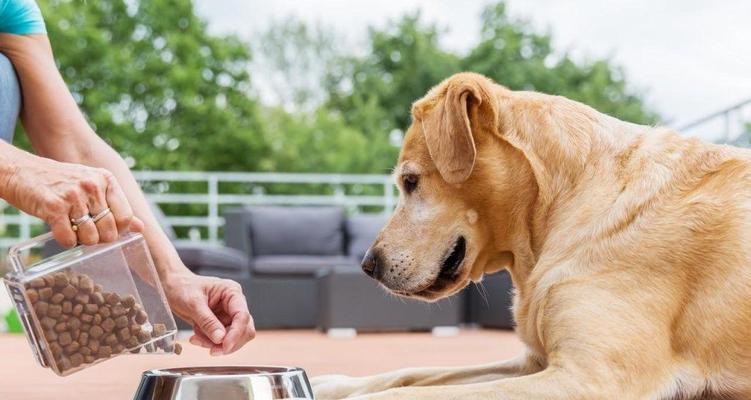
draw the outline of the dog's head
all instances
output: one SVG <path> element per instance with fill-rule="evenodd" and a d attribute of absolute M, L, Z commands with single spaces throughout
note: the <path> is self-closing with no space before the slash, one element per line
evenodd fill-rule
<path fill-rule="evenodd" d="M 471 280 L 479 280 L 484 273 L 508 267 L 513 261 L 513 255 L 508 249 L 504 231 L 515 209 L 514 197 L 525 190 L 519 190 L 521 181 L 530 181 L 529 172 L 522 167 L 522 156 L 498 136 L 498 94 L 507 90 L 480 75 L 463 73 L 451 77 L 433 89 L 412 107 L 413 122 L 408 131 L 394 174 L 400 193 L 398 207 L 363 260 L 363 270 L 396 294 L 432 301 L 459 291 Z"/>

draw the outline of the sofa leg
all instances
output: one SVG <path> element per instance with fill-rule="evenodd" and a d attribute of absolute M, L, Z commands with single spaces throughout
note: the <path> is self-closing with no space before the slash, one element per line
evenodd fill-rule
<path fill-rule="evenodd" d="M 334 339 L 349 339 L 357 337 L 357 330 L 353 328 L 330 328 L 326 331 L 328 337 Z"/>
<path fill-rule="evenodd" d="M 436 337 L 453 337 L 459 334 L 460 330 L 458 326 L 437 326 L 432 328 L 431 334 Z"/>

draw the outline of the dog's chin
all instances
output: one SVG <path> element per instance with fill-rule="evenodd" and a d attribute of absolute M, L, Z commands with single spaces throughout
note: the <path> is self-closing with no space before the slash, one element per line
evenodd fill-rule
<path fill-rule="evenodd" d="M 470 281 L 467 277 L 460 277 L 453 281 L 448 282 L 440 278 L 435 280 L 431 285 L 426 288 L 415 291 L 408 291 L 390 290 L 394 293 L 402 297 L 414 299 L 429 302 L 433 302 L 452 295 L 460 291 L 466 287 Z"/>
<path fill-rule="evenodd" d="M 419 299 L 425 301 L 436 301 L 442 298 L 447 297 L 461 290 L 469 283 L 468 274 L 464 272 L 471 270 L 466 267 L 472 265 L 468 263 L 467 250 L 467 239 L 463 236 L 459 236 L 453 243 L 444 256 L 435 277 L 429 285 L 409 291 L 392 290 L 395 294 L 405 297 Z"/>

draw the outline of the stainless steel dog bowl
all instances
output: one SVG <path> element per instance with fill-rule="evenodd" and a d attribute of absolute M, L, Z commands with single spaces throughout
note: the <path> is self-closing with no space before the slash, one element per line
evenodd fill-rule
<path fill-rule="evenodd" d="M 134 400 L 266 400 L 289 399 L 314 399 L 312 390 L 304 370 L 300 368 L 256 366 L 227 366 L 225 367 L 201 367 L 162 369 L 151 370 L 144 372 Z"/>

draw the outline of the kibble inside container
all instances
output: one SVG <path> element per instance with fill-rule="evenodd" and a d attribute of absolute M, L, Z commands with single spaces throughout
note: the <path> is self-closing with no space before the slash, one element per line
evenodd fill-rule
<path fill-rule="evenodd" d="M 39 364 L 53 370 L 57 375 L 65 376 L 122 354 L 163 353 L 175 353 L 176 326 L 144 239 L 141 234 L 125 234 L 116 242 L 91 246 L 79 246 L 29 264 L 26 260 L 33 258 L 24 252 L 44 244 L 52 238 L 47 234 L 19 244 L 11 249 L 9 256 L 13 269 L 4 280 L 25 329 L 28 340 Z"/>

